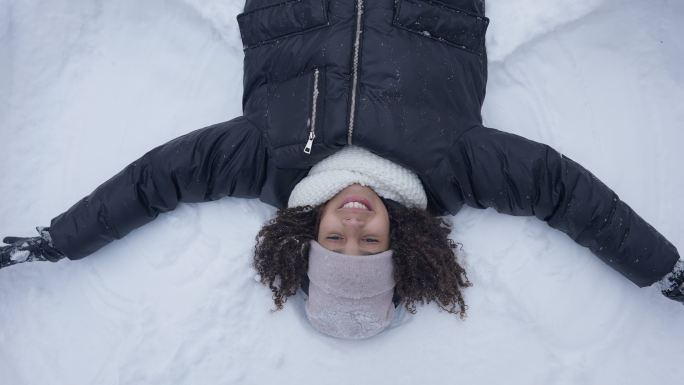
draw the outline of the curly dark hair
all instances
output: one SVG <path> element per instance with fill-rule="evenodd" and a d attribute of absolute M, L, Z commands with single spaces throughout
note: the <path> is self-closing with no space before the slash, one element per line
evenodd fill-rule
<path fill-rule="evenodd" d="M 388 212 L 390 223 L 390 247 L 393 251 L 395 294 L 409 312 L 416 313 L 416 303 L 426 304 L 435 301 L 441 309 L 464 318 L 467 308 L 461 290 L 472 285 L 463 267 L 458 263 L 455 253 L 457 244 L 448 238 L 451 227 L 444 219 L 430 215 L 427 211 L 416 208 L 409 208 L 391 200 L 383 199 Z M 276 309 L 281 309 L 288 297 L 296 293 L 306 275 L 308 267 L 309 241 L 316 239 L 319 224 L 324 205 L 313 207 L 309 206 L 281 209 L 259 232 L 256 237 L 254 265 L 260 276 L 260 281 L 271 289 Z"/>

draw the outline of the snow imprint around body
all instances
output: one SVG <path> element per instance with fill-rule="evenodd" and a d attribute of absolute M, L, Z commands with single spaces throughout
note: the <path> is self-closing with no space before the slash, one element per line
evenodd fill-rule
<path fill-rule="evenodd" d="M 216 202 L 184 205 L 85 259 L 73 262 L 20 264 L 0 271 L 0 383 L 5 384 L 182 384 L 347 383 L 580 384 L 673 384 L 684 378 L 680 357 L 684 356 L 684 307 L 662 297 L 656 288 L 638 289 L 565 236 L 535 219 L 504 216 L 488 210 L 465 209 L 454 218 L 453 238 L 464 245 L 460 256 L 474 285 L 465 292 L 470 314 L 465 322 L 427 305 L 389 330 L 365 341 L 345 341 L 322 336 L 307 323 L 302 295 L 289 299 L 283 311 L 272 312 L 271 292 L 256 282 L 250 259 L 257 230 L 276 210 L 258 201 L 228 198 Z M 0 0 L 0 163 L 5 167 L 0 192 L 0 235 L 29 235 L 151 147 L 197 128 L 234 117 L 240 113 L 242 56 L 235 15 L 242 9 L 241 1 L 186 0 L 180 1 Z M 683 245 L 684 212 L 679 202 L 684 185 L 679 165 L 683 164 L 684 78 L 682 44 L 684 4 L 672 1 L 600 0 L 542 2 L 489 0 L 486 8 L 492 21 L 488 38 L 490 79 L 484 113 L 486 124 L 550 144 L 593 171 L 676 245 Z"/>
<path fill-rule="evenodd" d="M 500 61 L 504 59 L 522 45 L 553 32 L 557 28 L 573 21 L 580 19 L 599 7 L 608 0 L 549 0 L 545 1 L 527 0 L 510 1 L 502 0 L 487 0 L 486 16 L 491 20 L 487 35 L 487 48 L 490 61 Z"/>

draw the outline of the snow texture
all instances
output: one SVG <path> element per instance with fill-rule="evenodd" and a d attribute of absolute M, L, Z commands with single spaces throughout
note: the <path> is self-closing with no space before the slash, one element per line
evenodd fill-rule
<path fill-rule="evenodd" d="M 335 340 L 315 332 L 306 320 L 301 295 L 290 300 L 283 311 L 273 312 L 270 291 L 257 283 L 250 265 L 254 235 L 275 210 L 259 201 L 228 198 L 216 202 L 184 205 L 85 259 L 76 262 L 26 263 L 0 270 L 0 384 L 48 384 L 363 384 L 677 384 L 684 378 L 684 306 L 664 298 L 655 287 L 638 289 L 567 237 L 535 219 L 505 216 L 490 210 L 465 209 L 453 218 L 453 238 L 465 246 L 460 256 L 474 285 L 465 292 L 470 316 L 464 321 L 426 305 L 402 324 L 366 341 Z M 0 0 L 0 162 L 3 172 L 0 194 L 0 235 L 28 235 L 148 150 L 188 131 L 237 116 L 241 113 L 242 53 L 235 16 L 244 5 L 239 0 Z M 683 173 L 684 144 L 684 2 L 673 0 L 488 0 L 490 78 L 484 112 L 487 125 L 548 143 L 590 169 L 678 247 L 684 245 Z"/>
<path fill-rule="evenodd" d="M 27 250 L 13 250 L 10 254 L 10 260 L 17 263 L 25 262 L 28 258 L 30 256 L 30 252 Z"/>

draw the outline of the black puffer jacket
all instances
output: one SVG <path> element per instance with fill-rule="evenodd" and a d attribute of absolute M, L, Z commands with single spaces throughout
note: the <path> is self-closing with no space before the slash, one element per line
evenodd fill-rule
<path fill-rule="evenodd" d="M 455 213 L 465 204 L 478 208 L 492 207 L 503 213 L 535 216 L 564 232 L 641 287 L 651 284 L 670 271 L 678 257 L 676 249 L 588 171 L 546 145 L 483 126 L 480 112 L 485 94 L 487 63 L 484 40 L 488 19 L 484 17 L 484 3 L 477 0 L 290 0 L 247 0 L 244 13 L 237 17 L 245 49 L 243 116 L 184 135 L 147 153 L 54 220 L 50 228 L 55 245 L 72 259 L 81 258 L 184 202 L 208 201 L 226 196 L 255 197 L 278 207 L 284 206 L 292 189 L 315 163 L 349 144 L 359 145 L 417 172 L 427 191 L 430 210 L 436 214 Z"/>

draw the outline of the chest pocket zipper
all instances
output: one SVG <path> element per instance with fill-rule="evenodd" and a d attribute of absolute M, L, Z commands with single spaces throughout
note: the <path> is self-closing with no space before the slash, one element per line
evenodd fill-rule
<path fill-rule="evenodd" d="M 309 135 L 308 139 L 303 151 L 307 154 L 310 154 L 312 149 L 313 143 L 316 136 L 315 133 L 318 98 L 319 94 L 319 69 L 315 67 L 314 74 L 314 81 L 312 95 L 312 102 L 311 115 L 308 120 L 308 124 L 310 128 Z"/>

